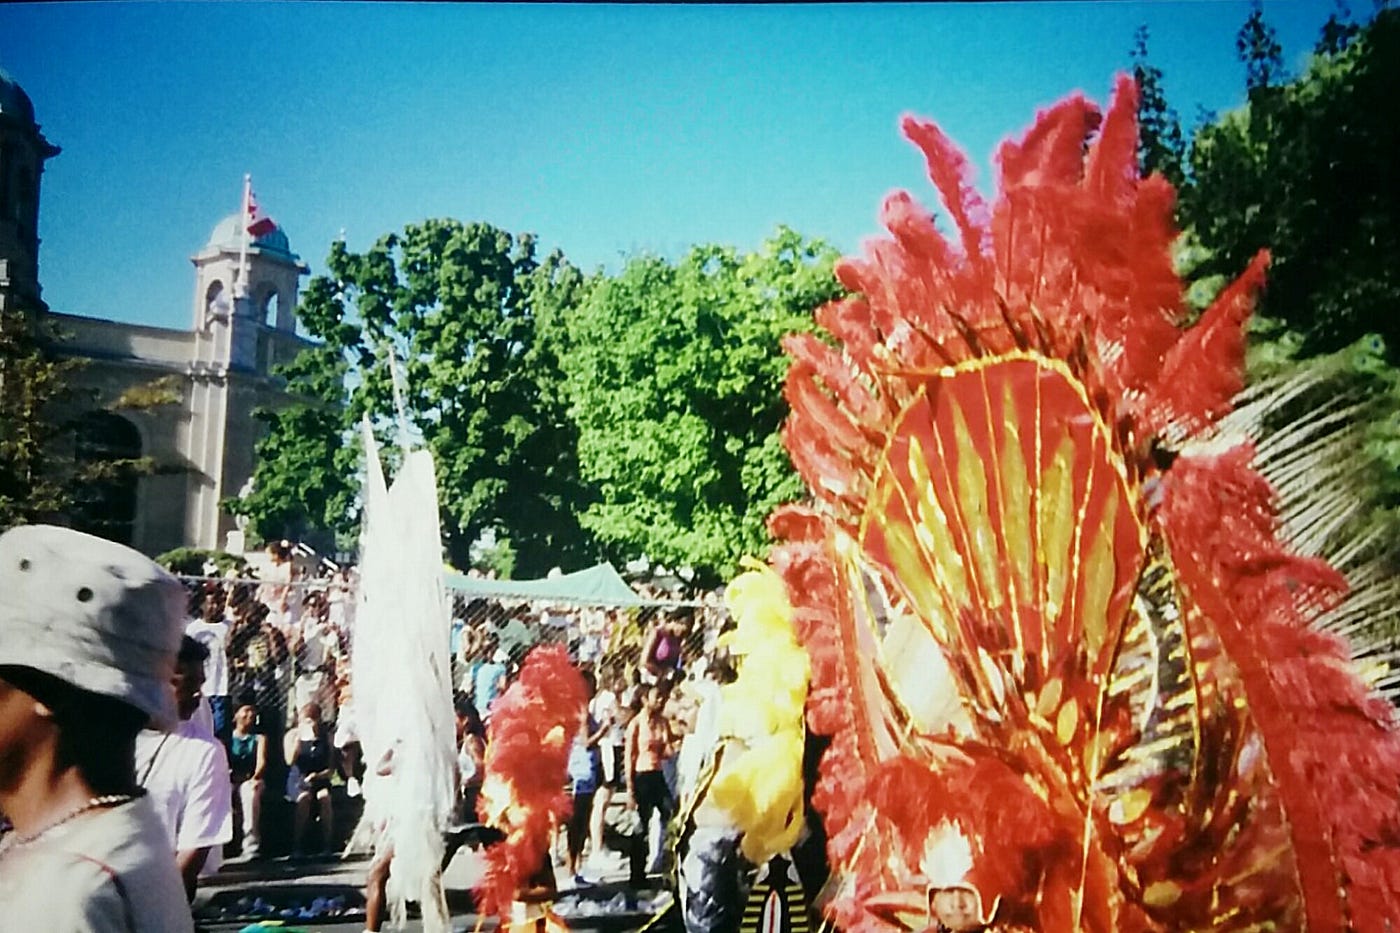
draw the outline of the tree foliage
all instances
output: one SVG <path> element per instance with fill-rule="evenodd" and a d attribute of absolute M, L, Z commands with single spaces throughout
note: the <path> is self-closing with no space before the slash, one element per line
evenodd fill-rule
<path fill-rule="evenodd" d="M 1400 87 L 1400 10 L 1384 9 L 1336 54 L 1315 54 L 1304 74 L 1288 84 L 1256 88 L 1247 106 L 1198 131 L 1191 154 L 1191 183 L 1182 193 L 1179 216 L 1203 255 L 1193 273 L 1205 277 L 1237 271 L 1260 248 L 1270 248 L 1273 258 L 1261 312 L 1303 335 L 1305 355 L 1338 350 L 1371 333 L 1382 335 L 1393 361 L 1400 346 L 1400 273 L 1394 258 L 1400 251 L 1400 187 L 1394 182 L 1394 165 L 1400 150 L 1400 122 L 1393 119 L 1395 90 Z"/>
<path fill-rule="evenodd" d="M 1246 64 L 1247 106 L 1201 127 L 1193 141 L 1188 182 L 1178 203 L 1179 220 L 1185 231 L 1177 256 L 1189 279 L 1191 304 L 1199 308 L 1262 247 L 1273 254 L 1267 287 L 1251 329 L 1250 380 L 1286 373 L 1322 377 L 1316 388 L 1270 416 L 1276 426 L 1315 416 L 1318 406 L 1343 399 L 1352 404 L 1363 441 L 1348 483 L 1365 507 L 1339 531 L 1380 544 L 1379 554 L 1396 563 L 1396 532 L 1400 525 L 1400 373 L 1393 364 L 1400 347 L 1400 278 L 1393 261 L 1400 244 L 1400 191 L 1393 181 L 1393 166 L 1400 153 L 1392 97 L 1400 82 L 1400 11 L 1382 9 L 1367 26 L 1352 25 L 1343 6 L 1323 26 L 1312 58 L 1300 77 L 1282 84 L 1281 54 L 1256 4 L 1240 34 L 1238 50 Z"/>
<path fill-rule="evenodd" d="M 75 476 L 71 458 L 63 458 L 57 448 L 70 429 L 59 412 L 70 396 L 68 380 L 75 363 L 56 359 L 46 351 L 33 316 L 20 311 L 0 313 L 0 528 L 52 519 L 66 511 L 73 504 Z"/>
<path fill-rule="evenodd" d="M 225 576 L 231 574 L 241 575 L 247 571 L 247 561 L 243 556 L 216 549 L 180 547 L 159 554 L 154 558 L 155 562 L 174 573 L 187 576 Z"/>
<path fill-rule="evenodd" d="M 674 263 L 650 255 L 631 259 L 617 276 L 600 281 L 568 323 L 569 353 L 563 358 L 571 414 L 578 425 L 580 467 L 599 498 L 583 513 L 581 521 L 619 557 L 642 554 L 670 566 L 688 565 L 710 580 L 733 569 L 738 556 L 767 549 L 766 517 L 776 505 L 798 498 L 802 488 L 780 443 L 779 429 L 787 410 L 780 391 L 787 364 L 778 343 L 783 334 L 811 327 L 812 309 L 836 296 L 839 288 L 831 272 L 836 254 L 828 247 L 783 228 L 757 252 L 742 255 L 728 247 L 702 244 Z"/>
<path fill-rule="evenodd" d="M 1314 51 L 1319 55 L 1337 55 L 1345 49 L 1360 31 L 1360 27 L 1352 21 L 1349 9 L 1346 5 L 1338 0 L 1336 7 L 1321 29 Z"/>
<path fill-rule="evenodd" d="M 1145 24 L 1137 29 L 1131 54 L 1134 76 L 1139 88 L 1138 116 L 1139 130 L 1139 161 L 1143 174 L 1159 173 L 1179 189 L 1185 181 L 1186 142 L 1177 113 L 1167 102 L 1162 71 L 1150 63 L 1148 56 L 1149 31 Z"/>
<path fill-rule="evenodd" d="M 331 533 L 342 541 L 354 532 L 359 452 L 345 431 L 345 418 L 339 409 L 299 400 L 284 409 L 260 409 L 256 416 L 269 427 L 257 446 L 258 462 L 248 494 L 224 503 L 230 511 L 250 517 L 254 541 L 316 538 L 318 531 Z"/>
<path fill-rule="evenodd" d="M 1237 55 L 1246 68 L 1246 87 L 1250 91 L 1271 87 L 1285 79 L 1281 47 L 1274 29 L 1264 18 L 1261 0 L 1252 0 L 1249 15 L 1237 34 L 1236 41 Z"/>
<path fill-rule="evenodd" d="M 439 219 L 426 221 L 385 236 L 362 254 L 336 242 L 327 261 L 328 272 L 310 281 L 297 312 L 308 333 L 322 344 L 303 352 L 284 372 L 291 390 L 306 400 L 282 411 L 262 413 L 270 431 L 261 443 L 253 493 L 236 508 L 253 518 L 260 533 L 300 520 L 342 530 L 352 525 L 354 429 L 363 415 L 369 417 L 384 441 L 396 439 L 396 398 L 389 360 L 391 347 L 399 366 L 402 402 L 410 438 L 431 450 L 436 460 L 445 543 L 452 563 L 467 566 L 471 544 L 488 528 L 512 542 L 522 574 L 542 572 L 555 564 L 584 564 L 592 555 L 591 545 L 574 517 L 583 490 L 577 485 L 572 428 L 565 417 L 554 345 L 541 334 L 561 332 L 558 322 L 584 288 L 582 276 L 557 253 L 538 261 L 532 235 L 514 236 L 488 224 Z"/>

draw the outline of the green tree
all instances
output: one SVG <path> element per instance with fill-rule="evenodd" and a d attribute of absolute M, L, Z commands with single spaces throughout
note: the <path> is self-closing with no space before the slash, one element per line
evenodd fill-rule
<path fill-rule="evenodd" d="M 1301 425 L 1322 424 L 1317 411 L 1344 405 L 1349 416 L 1324 438 L 1324 449 L 1348 460 L 1342 476 L 1358 508 L 1330 515 L 1333 541 L 1346 541 L 1354 563 L 1377 562 L 1358 571 L 1361 580 L 1399 565 L 1400 493 L 1400 371 L 1393 365 L 1400 342 L 1400 277 L 1392 266 L 1400 240 L 1400 193 L 1390 176 L 1400 145 L 1392 98 L 1400 82 L 1400 11 L 1383 9 L 1364 27 L 1347 23 L 1344 7 L 1325 24 L 1313 56 L 1298 79 L 1277 84 L 1279 53 L 1256 8 L 1241 35 L 1240 51 L 1255 55 L 1255 65 L 1247 68 L 1248 104 L 1202 126 L 1192 144 L 1190 182 L 1179 200 L 1179 219 L 1186 232 L 1177 254 L 1191 284 L 1190 302 L 1198 308 L 1261 247 L 1272 250 L 1268 287 L 1251 327 L 1250 382 L 1281 374 L 1310 384 L 1310 389 L 1267 413 L 1265 428 L 1297 431 Z M 1387 639 L 1394 623 L 1384 621 L 1369 634 Z M 1293 491 L 1312 500 L 1318 490 Z"/>
<path fill-rule="evenodd" d="M 1246 68 L 1246 86 L 1249 91 L 1271 87 L 1285 79 L 1282 57 L 1282 49 L 1274 29 L 1264 18 L 1261 0 L 1252 0 L 1249 15 L 1237 34 L 1236 41 L 1237 55 Z"/>
<path fill-rule="evenodd" d="M 1400 10 L 1384 9 L 1338 53 L 1315 55 L 1299 79 L 1252 95 L 1247 105 L 1198 131 L 1191 154 L 1192 183 L 1181 195 L 1180 220 L 1200 249 L 1194 276 L 1213 276 L 1237 271 L 1260 248 L 1270 248 L 1273 258 L 1261 312 L 1302 335 L 1304 356 L 1339 350 L 1372 333 L 1382 336 L 1392 362 L 1400 346 L 1400 274 L 1394 259 L 1400 252 L 1400 187 L 1394 183 L 1394 166 L 1400 151 L 1400 121 L 1393 120 L 1395 88 L 1400 87 Z"/>
<path fill-rule="evenodd" d="M 41 317 L 21 310 L 0 314 L 0 529 L 20 524 L 47 521 L 66 523 L 86 532 L 123 541 L 130 540 L 132 512 L 135 507 L 136 484 L 141 476 L 184 471 L 185 465 L 158 461 L 151 456 L 134 456 L 127 446 L 111 447 L 110 426 L 125 424 L 113 412 L 148 410 L 180 402 L 179 377 L 164 377 L 130 388 L 104 406 L 98 405 L 97 393 L 78 388 L 75 377 L 84 362 L 61 354 L 64 335 Z"/>
<path fill-rule="evenodd" d="M 1314 51 L 1317 55 L 1336 55 L 1345 50 L 1361 29 L 1351 18 L 1350 11 L 1346 4 L 1338 0 L 1332 13 L 1321 29 Z"/>
<path fill-rule="evenodd" d="M 732 570 L 739 555 L 764 551 L 768 542 L 764 520 L 776 505 L 799 498 L 802 488 L 781 445 L 779 428 L 787 413 L 780 389 L 787 365 L 778 343 L 783 334 L 812 327 L 811 311 L 840 292 L 832 273 L 834 250 L 783 228 L 757 252 L 741 255 L 728 246 L 698 245 L 675 264 L 650 255 L 631 259 L 617 276 L 600 281 L 569 321 L 570 352 L 563 359 L 571 412 L 578 426 L 579 459 L 585 480 L 596 488 L 598 498 L 583 513 L 582 522 L 619 557 L 643 554 L 668 565 L 689 565 L 710 581 Z"/>
<path fill-rule="evenodd" d="M 1148 56 L 1149 31 L 1146 25 L 1140 25 L 1135 33 L 1132 53 L 1133 74 L 1139 89 L 1138 115 L 1139 131 L 1139 161 L 1143 174 L 1159 173 L 1179 189 L 1185 181 L 1186 142 L 1177 113 L 1167 102 L 1161 70 L 1150 63 Z"/>
<path fill-rule="evenodd" d="M 473 546 L 471 558 L 474 566 L 482 571 L 494 574 L 496 579 L 510 579 L 514 576 L 516 555 L 508 540 L 497 540 L 486 535 Z"/>
<path fill-rule="evenodd" d="M 35 521 L 50 520 L 66 512 L 73 502 L 74 470 L 71 457 L 64 458 L 57 448 L 70 429 L 59 413 L 71 394 L 67 381 L 75 363 L 53 358 L 40 338 L 34 317 L 19 310 L 0 314 L 0 529 Z"/>
<path fill-rule="evenodd" d="M 264 415 L 271 430 L 261 443 L 253 493 L 237 509 L 253 518 L 260 532 L 281 522 L 306 521 L 342 531 L 352 525 L 354 431 L 362 416 L 369 416 L 383 440 L 395 438 L 396 402 L 389 361 L 391 347 L 400 367 L 404 413 L 413 442 L 425 445 L 435 456 L 445 541 L 451 563 L 467 567 L 472 543 L 487 529 L 512 542 L 519 572 L 529 575 L 557 565 L 579 565 L 592 556 L 589 540 L 573 517 L 578 496 L 571 430 L 563 414 L 555 347 L 542 339 L 537 307 L 550 323 L 563 316 L 585 286 L 580 275 L 557 253 L 538 262 L 532 235 L 515 236 L 487 224 L 433 219 L 383 237 L 364 253 L 350 252 L 342 242 L 332 245 L 327 273 L 310 281 L 298 313 L 308 333 L 323 343 L 303 353 L 285 372 L 290 390 L 305 397 L 304 403 Z"/>

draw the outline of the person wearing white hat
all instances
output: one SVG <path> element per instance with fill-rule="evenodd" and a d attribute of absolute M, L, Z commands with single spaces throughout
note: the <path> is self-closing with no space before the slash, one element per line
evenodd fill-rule
<path fill-rule="evenodd" d="M 160 818 L 135 779 L 134 738 L 145 724 L 170 729 L 177 721 L 171 678 L 184 625 L 185 593 L 179 581 L 148 559 L 129 548 L 70 530 L 48 526 L 23 526 L 0 535 L 0 809 L 13 825 L 0 839 L 0 912 L 5 928 L 63 933 L 119 931 L 192 931 L 192 918 Z"/>

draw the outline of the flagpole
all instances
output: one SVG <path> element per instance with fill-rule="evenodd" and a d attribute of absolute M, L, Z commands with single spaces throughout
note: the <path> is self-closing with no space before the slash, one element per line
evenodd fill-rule
<path fill-rule="evenodd" d="M 393 402 L 396 410 L 398 425 L 398 442 L 406 456 L 410 451 L 410 445 L 408 429 L 408 421 L 402 392 L 400 388 L 398 364 L 392 338 L 388 338 L 387 342 Z"/>
<path fill-rule="evenodd" d="M 246 297 L 247 289 L 247 254 L 250 238 L 248 230 L 249 222 L 249 209 L 251 193 L 251 173 L 245 174 L 239 225 L 240 235 L 240 255 L 234 295 L 235 300 Z"/>

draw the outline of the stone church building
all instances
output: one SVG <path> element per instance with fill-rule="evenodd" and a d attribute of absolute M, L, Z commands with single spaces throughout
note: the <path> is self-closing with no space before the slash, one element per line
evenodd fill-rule
<path fill-rule="evenodd" d="M 193 275 L 188 330 L 115 322 L 82 313 L 87 309 L 51 309 L 42 301 L 39 271 L 40 182 L 45 162 L 61 153 L 41 132 L 31 101 L 19 85 L 0 70 L 0 311 L 23 310 L 36 315 L 60 355 L 81 361 L 69 378 L 82 402 L 75 411 L 74 458 L 84 463 L 106 459 L 150 458 L 152 472 L 92 484 L 72 524 L 154 555 L 176 547 L 224 548 L 240 538 L 234 517 L 219 507 L 222 500 L 236 496 L 251 478 L 261 424 L 252 416 L 255 408 L 276 406 L 286 398 L 281 379 L 270 374 L 274 365 L 292 359 L 307 342 L 297 335 L 295 314 L 300 278 L 309 272 L 279 228 L 244 244 L 243 218 L 236 213 L 217 223 L 203 248 L 191 257 Z"/>

